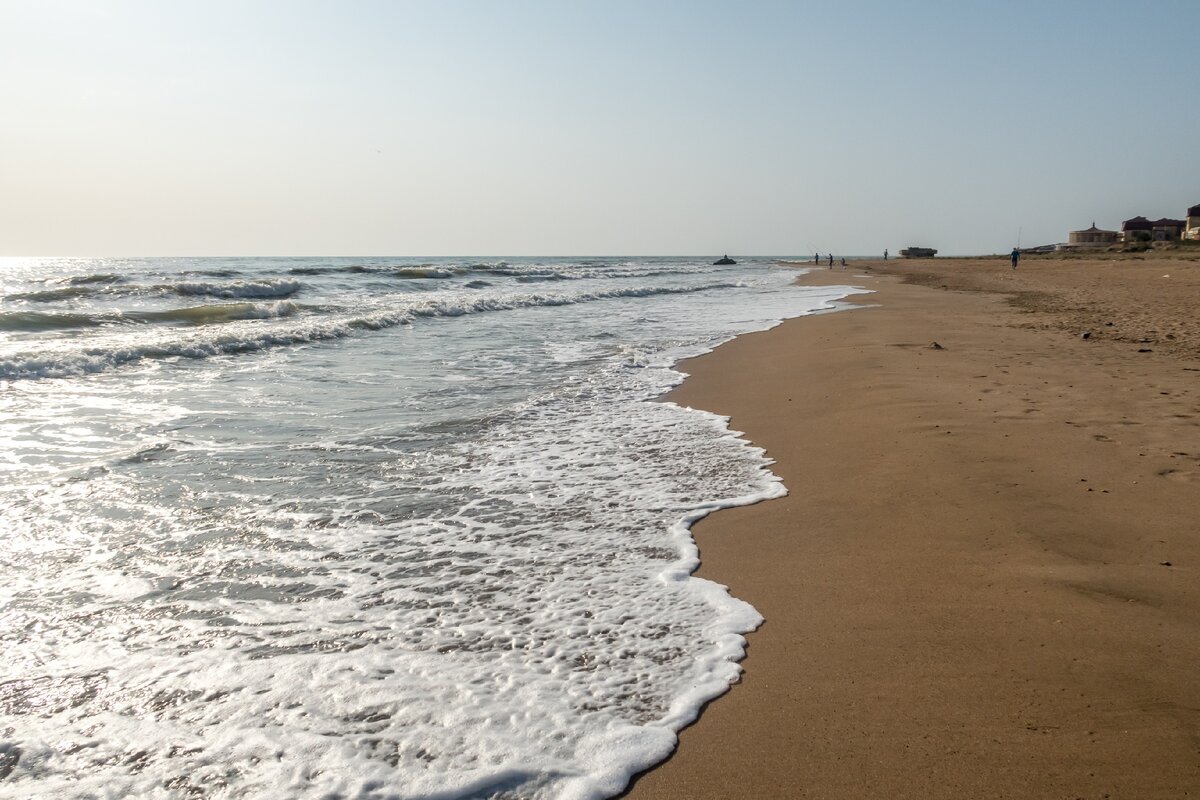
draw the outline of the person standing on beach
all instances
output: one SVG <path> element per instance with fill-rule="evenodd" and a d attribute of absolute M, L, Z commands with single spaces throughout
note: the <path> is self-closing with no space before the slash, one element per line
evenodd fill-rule
<path fill-rule="evenodd" d="M 1016 271 L 1020 256 L 1019 249 L 1014 247 L 1011 254 L 1011 269 Z"/>
<path fill-rule="evenodd" d="M 833 265 L 833 256 L 831 252 L 828 257 L 828 267 L 831 269 Z"/>
<path fill-rule="evenodd" d="M 814 253 L 813 263 L 819 263 L 819 253 Z"/>
<path fill-rule="evenodd" d="M 883 259 L 885 260 L 888 260 L 888 251 L 886 248 L 883 255 Z"/>

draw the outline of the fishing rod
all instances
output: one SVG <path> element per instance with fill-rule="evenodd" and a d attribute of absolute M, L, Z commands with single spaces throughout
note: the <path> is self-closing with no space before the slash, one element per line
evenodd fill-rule
<path fill-rule="evenodd" d="M 808 247 L 808 251 L 818 256 L 819 261 L 819 255 L 822 249 L 812 247 L 810 243 L 806 241 L 804 244 Z"/>

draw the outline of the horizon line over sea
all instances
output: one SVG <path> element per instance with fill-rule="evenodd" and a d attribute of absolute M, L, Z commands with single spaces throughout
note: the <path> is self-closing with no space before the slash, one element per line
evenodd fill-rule
<path fill-rule="evenodd" d="M 632 254 L 594 253 L 559 255 L 467 254 L 433 255 L 426 254 L 400 255 L 392 253 L 374 254 L 298 254 L 294 255 L 237 253 L 200 255 L 190 254 L 168 255 L 159 254 L 75 255 L 0 255 L 0 264 L 6 261 L 47 260 L 79 260 L 102 259 L 135 260 L 154 259 L 164 260 L 181 259 L 199 260 L 208 259 L 344 259 L 348 258 L 367 259 L 380 259 L 468 260 L 483 261 L 516 260 L 551 261 L 564 260 L 598 260 L 676 259 L 683 261 L 703 262 L 707 259 L 715 260 L 724 255 L 757 261 L 787 261 L 811 259 L 813 252 L 788 254 L 741 254 L 730 251 L 730 253 L 688 254 L 671 253 L 658 255 L 639 253 Z M 883 254 L 840 254 L 834 250 L 835 257 L 860 260 L 879 258 Z M 943 256 L 939 252 L 939 257 L 969 257 L 996 255 L 992 253 L 947 254 Z M 821 254 L 828 254 L 828 250 L 821 250 Z"/>

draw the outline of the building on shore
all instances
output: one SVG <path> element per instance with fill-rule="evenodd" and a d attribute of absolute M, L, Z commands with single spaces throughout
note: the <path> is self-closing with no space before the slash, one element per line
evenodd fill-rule
<path fill-rule="evenodd" d="M 1185 227 L 1183 233 L 1183 238 L 1191 240 L 1200 240 L 1200 205 L 1195 205 L 1188 209 L 1185 222 Z"/>
<path fill-rule="evenodd" d="M 1091 228 L 1069 232 L 1067 245 L 1058 245 L 1058 249 L 1093 248 L 1103 248 L 1118 242 L 1121 236 L 1120 232 L 1099 229 L 1093 221 Z"/>
<path fill-rule="evenodd" d="M 1143 216 L 1139 216 L 1123 222 L 1121 240 L 1126 243 L 1162 241 L 1174 241 L 1183 238 L 1183 233 L 1188 224 L 1183 220 L 1164 218 L 1152 221 Z"/>
<path fill-rule="evenodd" d="M 1163 218 L 1152 222 L 1152 241 L 1172 241 L 1180 239 L 1187 223 L 1183 220 Z"/>
<path fill-rule="evenodd" d="M 1153 228 L 1152 224 L 1145 216 L 1138 216 L 1122 222 L 1121 235 L 1121 239 L 1125 244 L 1142 241 L 1150 241 Z"/>

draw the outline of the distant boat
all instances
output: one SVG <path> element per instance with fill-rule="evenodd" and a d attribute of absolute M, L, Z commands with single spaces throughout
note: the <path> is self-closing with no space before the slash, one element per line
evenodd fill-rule
<path fill-rule="evenodd" d="M 727 254 L 720 259 L 714 262 L 713 261 L 713 265 L 734 265 L 738 262 L 730 258 Z"/>
<path fill-rule="evenodd" d="M 933 258 L 939 252 L 935 249 L 922 247 L 910 247 L 899 251 L 899 255 L 906 258 Z"/>

